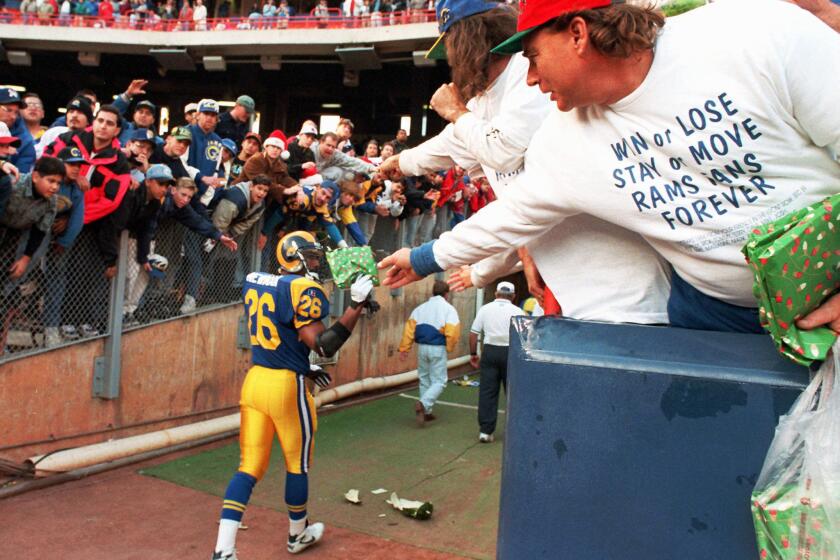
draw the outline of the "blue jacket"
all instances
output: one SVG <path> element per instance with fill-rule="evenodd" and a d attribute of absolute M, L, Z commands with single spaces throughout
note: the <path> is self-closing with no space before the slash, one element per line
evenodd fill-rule
<path fill-rule="evenodd" d="M 71 203 L 71 208 L 69 211 L 69 220 L 65 231 L 56 239 L 56 243 L 67 250 L 72 246 L 81 230 L 83 225 L 84 209 L 84 196 L 82 192 L 75 182 L 68 182 L 66 181 L 61 184 L 59 192 L 59 197 L 65 197 L 69 199 Z"/>
<path fill-rule="evenodd" d="M 11 163 L 15 165 L 21 174 L 31 173 L 33 169 L 36 158 L 35 145 L 34 139 L 29 131 L 23 118 L 19 115 L 10 130 L 11 135 L 18 138 L 21 143 L 18 148 L 17 153 L 10 158 Z"/>
<path fill-rule="evenodd" d="M 199 198 L 203 195 L 207 188 L 201 180 L 203 177 L 216 175 L 221 155 L 221 151 L 223 147 L 220 136 L 213 131 L 206 135 L 197 124 L 187 126 L 192 135 L 192 139 L 187 160 L 187 164 L 199 170 L 199 174 L 194 178 L 199 191 L 194 198 Z"/>

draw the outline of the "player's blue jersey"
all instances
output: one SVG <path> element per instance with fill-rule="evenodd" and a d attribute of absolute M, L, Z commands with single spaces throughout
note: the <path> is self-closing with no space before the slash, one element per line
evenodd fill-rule
<path fill-rule="evenodd" d="M 286 275 L 280 276 L 258 272 L 253 272 L 247 275 L 243 289 L 245 308 L 248 319 L 253 364 L 274 369 L 287 369 L 303 374 L 309 371 L 309 348 L 300 340 L 297 330 L 328 315 L 329 304 L 323 289 L 318 283 L 298 275 Z"/>

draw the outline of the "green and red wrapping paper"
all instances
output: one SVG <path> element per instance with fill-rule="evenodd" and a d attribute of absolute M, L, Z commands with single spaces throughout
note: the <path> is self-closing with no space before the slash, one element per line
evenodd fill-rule
<path fill-rule="evenodd" d="M 797 328 L 795 322 L 815 309 L 840 288 L 840 195 L 835 195 L 816 204 L 799 210 L 753 230 L 742 250 L 754 272 L 753 292 L 758 301 L 761 324 L 770 334 L 781 353 L 798 364 L 807 365 L 816 360 L 824 360 L 836 337 L 835 333 L 828 328 L 822 327 L 806 331 Z"/>
<path fill-rule="evenodd" d="M 378 272 L 372 250 L 368 245 L 361 247 L 350 247 L 326 252 L 326 259 L 329 265 L 335 285 L 341 289 L 349 288 L 358 275 L 363 274 L 370 275 L 375 286 L 379 286 Z"/>
<path fill-rule="evenodd" d="M 810 480 L 802 488 L 796 484 L 783 487 L 778 495 L 764 495 L 753 493 L 752 510 L 760 558 L 770 560 L 836 560 L 837 535 L 833 535 L 825 507 L 838 507 L 837 504 L 823 504 L 808 494 Z"/>

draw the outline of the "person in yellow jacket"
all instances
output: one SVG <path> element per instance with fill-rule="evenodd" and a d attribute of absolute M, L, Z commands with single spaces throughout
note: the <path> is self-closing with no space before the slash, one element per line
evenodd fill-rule
<path fill-rule="evenodd" d="M 446 386 L 447 378 L 447 353 L 453 351 L 460 336 L 460 321 L 456 310 L 447 300 L 449 286 L 444 280 L 435 280 L 433 287 L 433 297 L 413 310 L 405 326 L 400 347 L 401 358 L 405 359 L 413 344 L 417 343 L 418 366 L 420 398 L 415 405 L 415 412 L 418 425 L 422 426 L 427 421 L 435 419 L 431 409 Z"/>

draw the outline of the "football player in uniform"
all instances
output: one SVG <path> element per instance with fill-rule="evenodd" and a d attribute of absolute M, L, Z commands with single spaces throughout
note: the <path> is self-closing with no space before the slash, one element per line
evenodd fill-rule
<path fill-rule="evenodd" d="M 315 279 L 323 254 L 322 248 L 310 232 L 296 231 L 283 236 L 275 250 L 281 267 L 279 276 L 255 271 L 248 275 L 243 290 L 251 343 L 253 364 L 248 372 L 241 391 L 240 467 L 230 481 L 224 499 L 217 542 L 213 559 L 236 560 L 235 540 L 238 527 L 254 486 L 268 468 L 273 439 L 277 434 L 285 459 L 286 473 L 285 498 L 290 520 L 290 531 L 287 546 L 289 553 L 298 553 L 320 540 L 324 530 L 323 523 L 309 523 L 307 519 L 308 476 L 317 422 L 314 401 L 304 382 L 307 376 L 323 388 L 331 382 L 330 375 L 319 368 L 310 368 L 309 355 L 311 349 L 323 356 L 332 356 L 346 342 L 364 308 L 369 306 L 373 284 L 370 276 L 360 276 L 350 287 L 351 304 L 340 318 L 327 328 L 321 320 L 329 314 L 329 303 L 322 287 Z"/>

